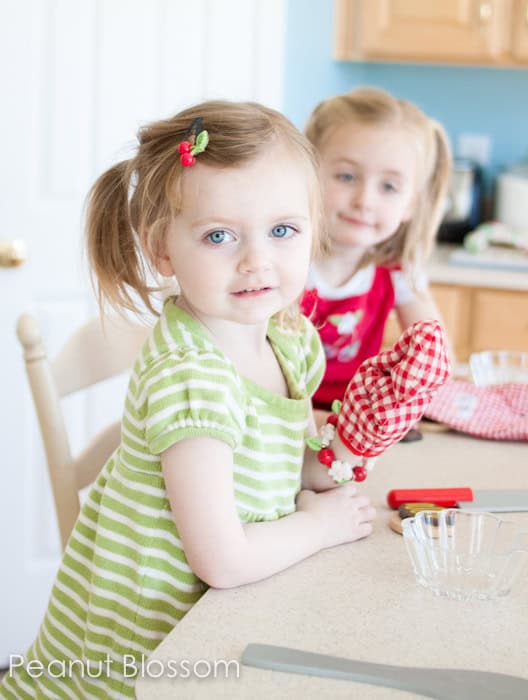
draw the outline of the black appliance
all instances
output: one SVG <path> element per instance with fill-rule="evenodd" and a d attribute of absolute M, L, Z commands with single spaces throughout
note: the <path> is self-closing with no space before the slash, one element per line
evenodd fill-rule
<path fill-rule="evenodd" d="M 478 226 L 481 220 L 482 194 L 482 170 L 475 162 L 465 159 L 454 159 L 449 184 L 446 206 L 446 212 L 438 231 L 437 240 L 441 242 L 462 243 L 464 236 Z"/>

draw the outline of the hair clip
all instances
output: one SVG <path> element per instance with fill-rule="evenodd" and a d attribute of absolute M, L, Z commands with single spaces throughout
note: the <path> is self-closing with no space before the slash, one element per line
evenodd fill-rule
<path fill-rule="evenodd" d="M 184 167 L 189 167 L 195 164 L 196 160 L 195 156 L 205 150 L 209 141 L 208 132 L 202 128 L 202 119 L 199 117 L 193 120 L 186 134 L 186 138 L 179 144 L 178 149 L 181 156 L 180 161 Z"/>

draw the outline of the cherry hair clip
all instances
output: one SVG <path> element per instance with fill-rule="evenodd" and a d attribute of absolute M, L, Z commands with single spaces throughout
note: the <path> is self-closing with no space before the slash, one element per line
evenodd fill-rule
<path fill-rule="evenodd" d="M 205 150 L 209 141 L 208 132 L 202 128 L 202 120 L 199 116 L 192 121 L 185 138 L 178 146 L 178 150 L 180 154 L 180 162 L 185 167 L 189 167 L 195 164 L 196 160 L 195 156 Z"/>

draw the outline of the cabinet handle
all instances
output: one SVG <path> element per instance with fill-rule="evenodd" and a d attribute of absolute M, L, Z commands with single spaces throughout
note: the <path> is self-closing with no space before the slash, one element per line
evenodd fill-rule
<path fill-rule="evenodd" d="M 14 267 L 23 264 L 26 258 L 27 254 L 25 243 L 21 240 L 0 240 L 0 267 Z"/>
<path fill-rule="evenodd" d="M 492 7 L 491 2 L 479 2 L 479 19 L 482 24 L 487 24 L 491 18 L 492 12 Z M 527 10 L 528 12 L 528 5 Z"/>

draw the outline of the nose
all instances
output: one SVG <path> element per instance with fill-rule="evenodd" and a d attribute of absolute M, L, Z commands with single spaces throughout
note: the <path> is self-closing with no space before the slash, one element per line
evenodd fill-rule
<path fill-rule="evenodd" d="M 241 248 L 241 252 L 238 265 L 238 271 L 243 274 L 256 273 L 270 269 L 271 265 L 271 253 L 270 246 L 267 240 L 246 240 Z"/>
<path fill-rule="evenodd" d="M 358 182 L 354 189 L 352 196 L 353 203 L 355 207 L 361 210 L 367 210 L 373 207 L 375 199 L 375 189 L 374 185 L 366 180 Z"/>

